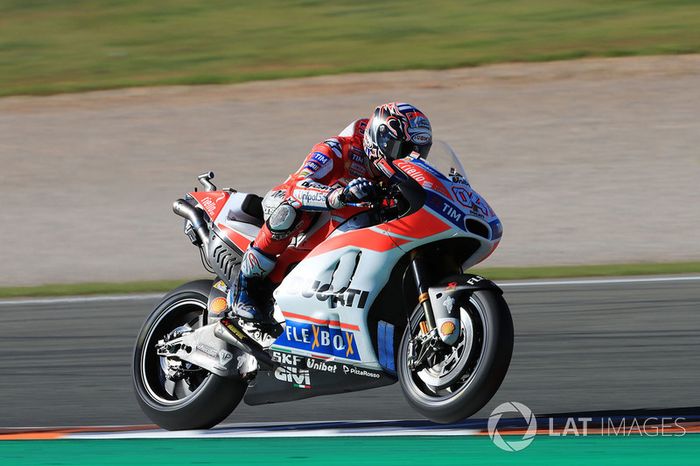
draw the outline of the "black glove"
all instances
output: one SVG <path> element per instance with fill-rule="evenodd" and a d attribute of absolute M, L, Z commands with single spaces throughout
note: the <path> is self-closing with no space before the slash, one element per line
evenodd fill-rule
<path fill-rule="evenodd" d="M 364 178 L 355 178 L 348 185 L 342 188 L 338 188 L 329 195 L 328 202 L 329 207 L 336 209 L 344 207 L 345 205 L 374 200 L 377 192 L 376 187 L 372 182 Z"/>
<path fill-rule="evenodd" d="M 376 189 L 373 183 L 366 179 L 361 177 L 352 180 L 344 189 L 340 199 L 347 203 L 354 203 L 374 200 Z"/>

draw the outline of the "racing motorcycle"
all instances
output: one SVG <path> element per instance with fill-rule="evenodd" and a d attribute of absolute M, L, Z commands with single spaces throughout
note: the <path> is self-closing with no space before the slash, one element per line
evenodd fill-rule
<path fill-rule="evenodd" d="M 418 412 L 433 422 L 448 423 L 465 419 L 483 407 L 497 391 L 509 367 L 513 345 L 513 327 L 510 311 L 498 286 L 486 278 L 464 272 L 489 256 L 501 241 L 502 223 L 485 200 L 472 188 L 454 151 L 445 143 L 435 143 L 428 160 L 413 155 L 391 162 L 396 174 L 375 201 L 320 214 L 314 224 L 281 255 L 274 273 L 265 283 L 270 300 L 265 304 L 275 323 L 263 328 L 229 315 L 226 294 L 235 284 L 243 253 L 266 220 L 261 197 L 214 186 L 212 172 L 198 176 L 204 190 L 196 189 L 174 203 L 173 211 L 185 219 L 185 234 L 200 252 L 203 264 L 216 278 L 189 282 L 167 294 L 151 313 L 140 330 L 133 355 L 133 380 L 138 401 L 145 414 L 159 426 L 171 430 L 211 428 L 226 418 L 242 400 L 251 406 L 379 387 L 399 382 L 406 399 Z"/>

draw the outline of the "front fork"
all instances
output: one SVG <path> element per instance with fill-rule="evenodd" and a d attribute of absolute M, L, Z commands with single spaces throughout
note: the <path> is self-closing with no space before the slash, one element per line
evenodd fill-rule
<path fill-rule="evenodd" d="M 426 272 L 425 259 L 421 252 L 413 250 L 411 254 L 411 268 L 419 295 L 418 301 L 423 310 L 425 320 L 420 321 L 420 333 L 412 339 L 409 349 L 409 363 L 413 369 L 419 368 L 455 344 L 459 339 L 461 331 L 461 325 L 459 311 L 459 306 L 455 306 L 454 291 L 455 286 L 449 284 L 444 287 L 428 287 L 429 282 Z"/>
<path fill-rule="evenodd" d="M 411 252 L 411 268 L 419 295 L 418 300 L 423 309 L 425 317 L 426 328 L 422 328 L 423 333 L 430 333 L 436 326 L 435 318 L 431 304 L 428 291 L 427 280 L 425 276 L 425 264 L 423 256 L 420 252 L 415 250 Z"/>

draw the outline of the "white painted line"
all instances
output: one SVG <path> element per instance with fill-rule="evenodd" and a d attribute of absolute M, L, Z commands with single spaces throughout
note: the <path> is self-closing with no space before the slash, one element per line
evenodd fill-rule
<path fill-rule="evenodd" d="M 481 426 L 463 425 L 445 426 L 418 420 L 348 420 L 346 421 L 311 421 L 286 424 L 276 422 L 242 423 L 227 424 L 208 430 L 168 431 L 154 427 L 143 430 L 144 426 L 108 426 L 87 427 L 88 430 L 61 434 L 60 439 L 169 439 L 192 438 L 285 438 L 360 437 L 393 436 L 459 436 L 483 434 L 487 420 L 475 420 Z M 35 433 L 70 430 L 70 426 L 52 429 L 37 428 Z M 15 428 L 19 434 L 23 430 L 28 436 L 33 433 L 31 428 Z"/>
<path fill-rule="evenodd" d="M 379 427 L 375 428 L 346 428 L 295 430 L 262 430 L 250 429 L 242 430 L 176 431 L 172 432 L 166 431 L 132 432 L 104 433 L 81 433 L 69 434 L 64 438 L 73 439 L 163 439 L 188 438 L 287 438 L 310 437 L 314 438 L 321 437 L 366 437 L 389 436 L 455 436 L 476 435 L 481 433 L 481 429 L 469 429 L 461 428 L 447 429 Z"/>
<path fill-rule="evenodd" d="M 603 279 L 581 279 L 569 280 L 563 279 L 559 280 L 539 281 L 534 280 L 514 281 L 508 281 L 498 282 L 499 286 L 506 288 L 511 287 L 544 286 L 551 286 L 574 285 L 572 286 L 584 285 L 631 284 L 656 283 L 681 282 L 690 281 L 700 281 L 700 274 L 693 276 L 680 276 L 658 277 L 629 278 Z"/>
<path fill-rule="evenodd" d="M 576 286 L 618 284 L 668 283 L 673 282 L 700 281 L 700 275 L 688 276 L 649 277 L 633 278 L 597 279 L 576 279 L 572 280 L 562 279 L 556 279 L 545 281 L 532 280 L 512 281 L 499 281 L 498 285 L 504 288 L 513 287 L 546 286 Z M 86 296 L 76 296 L 49 298 L 7 299 L 0 300 L 0 306 L 10 305 L 64 304 L 98 302 L 141 301 L 161 298 L 166 293 L 149 293 L 145 294 L 104 295 Z"/>
<path fill-rule="evenodd" d="M 0 300 L 0 306 L 5 305 L 26 305 L 49 304 L 68 304 L 79 303 L 102 302 L 138 301 L 157 299 L 163 297 L 166 293 L 151 293 L 147 294 L 135 294 L 113 295 L 79 296 L 48 298 L 8 299 Z"/>

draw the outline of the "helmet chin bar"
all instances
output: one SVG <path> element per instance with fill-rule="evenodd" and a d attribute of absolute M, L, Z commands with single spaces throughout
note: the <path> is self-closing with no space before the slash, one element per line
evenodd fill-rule
<path fill-rule="evenodd" d="M 421 145 L 414 145 L 414 147 L 413 151 L 418 153 L 421 158 L 426 159 L 427 159 L 430 150 L 432 146 L 432 142 L 427 144 Z"/>

